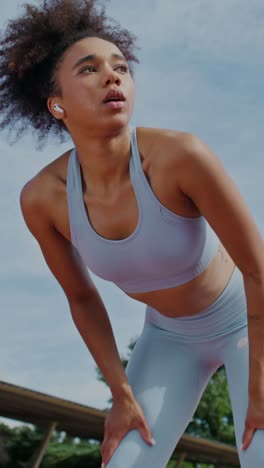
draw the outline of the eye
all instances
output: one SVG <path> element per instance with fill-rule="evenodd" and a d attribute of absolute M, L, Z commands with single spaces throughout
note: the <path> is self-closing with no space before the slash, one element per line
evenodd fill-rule
<path fill-rule="evenodd" d="M 120 65 L 115 68 L 116 70 L 120 69 L 123 73 L 127 73 L 129 70 L 128 66 L 124 65 Z M 91 72 L 96 71 L 96 68 L 93 66 L 88 66 L 84 68 L 79 72 L 82 73 L 86 71 Z"/>
<path fill-rule="evenodd" d="M 116 68 L 118 69 L 122 69 L 123 72 L 128 72 L 129 68 L 128 70 L 128 66 L 124 65 L 121 65 Z"/>
<path fill-rule="evenodd" d="M 87 70 L 91 71 L 95 71 L 95 67 L 91 66 L 88 66 L 86 67 L 79 72 L 81 73 Z"/>

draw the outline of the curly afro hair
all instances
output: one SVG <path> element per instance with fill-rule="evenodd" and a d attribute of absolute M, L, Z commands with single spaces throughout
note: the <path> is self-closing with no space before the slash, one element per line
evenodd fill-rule
<path fill-rule="evenodd" d="M 60 143 L 64 142 L 69 133 L 62 120 L 54 119 L 47 107 L 48 96 L 61 95 L 60 87 L 56 79 L 56 71 L 65 51 L 77 41 L 85 37 L 99 37 L 115 44 L 124 55 L 129 64 L 130 70 L 133 76 L 132 62 L 140 62 L 134 54 L 135 48 L 140 48 L 135 45 L 136 36 L 126 29 L 121 29 L 119 24 L 114 20 L 106 16 L 104 4 L 98 5 L 98 0 L 44 0 L 39 7 L 27 3 L 22 5 L 26 11 L 21 17 L 8 21 L 6 31 L 0 34 L 0 131 L 7 127 L 11 131 L 16 130 L 15 140 L 9 144 L 13 144 L 28 130 L 28 124 L 32 125 L 37 135 L 38 150 L 45 145 L 39 143 L 51 132 L 60 137 Z M 19 128 L 15 128 L 17 123 L 21 124 Z"/>

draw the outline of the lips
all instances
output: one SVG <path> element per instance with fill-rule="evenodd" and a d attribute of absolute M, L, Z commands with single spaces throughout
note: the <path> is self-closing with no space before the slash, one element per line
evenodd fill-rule
<path fill-rule="evenodd" d="M 125 101 L 125 98 L 122 92 L 120 91 L 114 90 L 112 90 L 109 92 L 108 93 L 103 101 L 103 103 L 105 103 L 111 101 Z"/>

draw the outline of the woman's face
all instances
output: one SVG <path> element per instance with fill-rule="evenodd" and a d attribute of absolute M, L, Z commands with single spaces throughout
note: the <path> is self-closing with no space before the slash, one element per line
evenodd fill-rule
<path fill-rule="evenodd" d="M 119 49 L 112 43 L 97 37 L 87 37 L 75 43 L 67 49 L 58 68 L 56 76 L 62 91 L 62 97 L 49 98 L 49 108 L 57 119 L 62 117 L 69 131 L 82 128 L 89 130 L 94 134 L 100 133 L 100 130 L 127 126 L 134 108 L 135 90 L 134 81 L 129 70 L 128 64 Z M 123 93 L 125 101 L 120 104 L 107 104 L 103 102 L 106 96 L 110 90 L 117 90 Z M 60 114 L 52 109 L 53 103 L 57 103 L 65 110 L 64 115 Z"/>

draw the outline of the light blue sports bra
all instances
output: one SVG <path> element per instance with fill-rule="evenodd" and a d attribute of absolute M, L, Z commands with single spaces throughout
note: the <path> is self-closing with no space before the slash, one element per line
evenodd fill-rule
<path fill-rule="evenodd" d="M 134 231 L 129 237 L 119 240 L 113 240 L 107 239 L 97 234 L 90 222 L 86 212 L 83 198 L 81 174 L 81 169 L 75 147 L 71 152 L 68 161 L 67 188 L 67 194 L 72 244 L 76 247 L 88 268 L 99 277 L 112 282 L 127 293 L 143 292 L 173 287 L 189 281 L 204 271 L 216 254 L 219 243 L 218 237 L 203 216 L 192 218 L 177 215 L 161 204 L 153 192 L 147 180 L 142 167 L 137 141 L 136 128 L 130 126 L 131 136 L 131 153 L 129 163 L 130 177 L 138 205 L 139 213 L 138 225 Z"/>

